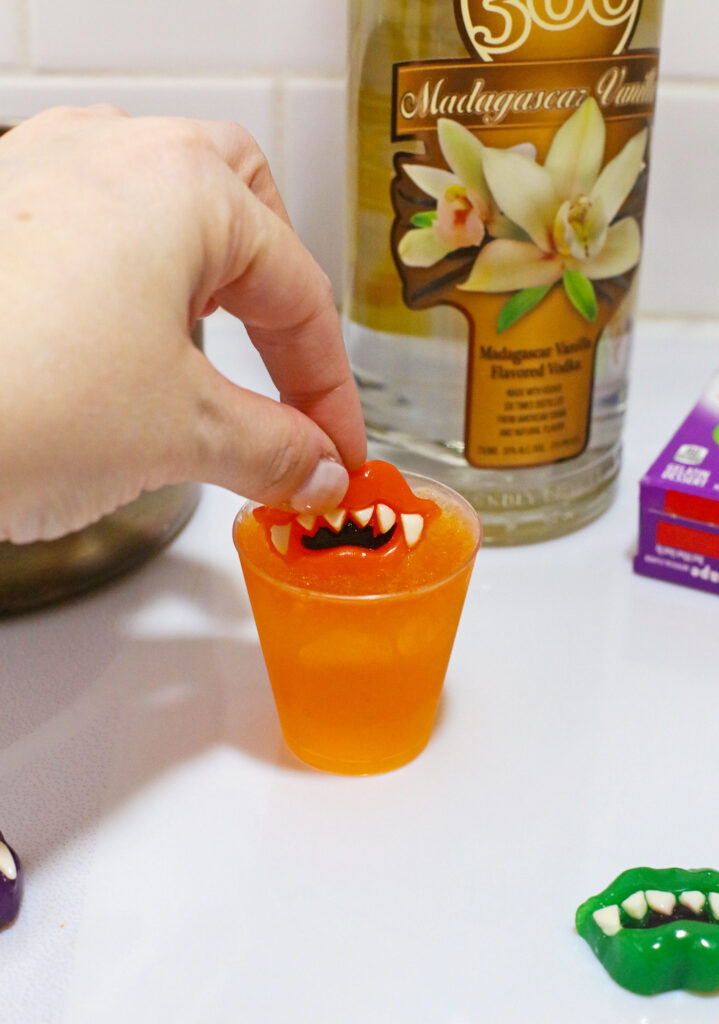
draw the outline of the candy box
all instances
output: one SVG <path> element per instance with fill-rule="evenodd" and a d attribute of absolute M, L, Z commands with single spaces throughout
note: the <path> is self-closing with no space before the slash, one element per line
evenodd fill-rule
<path fill-rule="evenodd" d="M 637 573 L 719 594 L 719 372 L 641 481 L 639 544 L 633 567 Z"/>

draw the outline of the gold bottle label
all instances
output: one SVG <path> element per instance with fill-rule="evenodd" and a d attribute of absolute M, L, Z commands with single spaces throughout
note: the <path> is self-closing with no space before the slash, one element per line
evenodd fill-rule
<path fill-rule="evenodd" d="M 648 137 L 656 98 L 658 51 L 651 49 L 627 51 L 641 8 L 641 0 L 454 0 L 457 24 L 470 58 L 402 63 L 393 66 L 392 141 L 420 140 L 424 154 L 398 152 L 394 159 L 392 251 L 402 281 L 404 302 L 415 310 L 445 303 L 461 309 L 469 323 L 469 352 L 465 430 L 465 458 L 477 468 L 535 466 L 577 456 L 587 446 L 597 343 L 608 323 L 627 303 L 640 260 L 647 181 Z"/>
<path fill-rule="evenodd" d="M 587 57 L 622 53 L 628 45 L 636 26 L 642 0 L 454 0 L 457 23 L 468 51 L 475 54 L 483 61 L 510 60 L 552 60 L 564 57 Z"/>

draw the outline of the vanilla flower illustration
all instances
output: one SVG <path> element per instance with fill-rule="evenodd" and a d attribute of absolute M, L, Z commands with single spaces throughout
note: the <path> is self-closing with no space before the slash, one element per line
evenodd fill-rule
<path fill-rule="evenodd" d="M 450 170 L 418 164 L 406 164 L 404 168 L 407 174 L 418 187 L 436 202 L 436 209 L 416 214 L 412 219 L 413 227 L 402 238 L 398 246 L 398 257 L 406 266 L 428 268 L 456 249 L 481 245 L 487 233 L 496 238 L 518 238 L 526 236 L 502 214 L 489 189 L 482 167 L 483 146 L 470 131 L 451 119 L 441 118 L 437 123 L 439 145 Z M 533 146 L 518 147 L 523 153 L 534 152 Z"/>
<path fill-rule="evenodd" d="M 569 299 L 588 321 L 596 318 L 596 301 L 591 281 L 612 278 L 633 269 L 640 259 L 641 241 L 639 224 L 631 215 L 613 222 L 643 169 L 648 134 L 646 128 L 631 138 L 619 153 L 602 169 L 606 140 L 606 125 L 596 101 L 590 97 L 556 132 L 543 167 L 519 152 L 483 147 L 483 174 L 496 203 L 506 216 L 525 231 L 529 239 L 500 238 L 484 246 L 461 289 L 474 292 L 519 292 L 499 329 L 504 329 L 538 303 L 556 282 L 563 279 Z"/>

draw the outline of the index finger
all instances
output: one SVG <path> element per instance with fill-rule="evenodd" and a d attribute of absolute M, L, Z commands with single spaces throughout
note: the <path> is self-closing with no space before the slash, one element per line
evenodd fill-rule
<path fill-rule="evenodd" d="M 260 146 L 250 132 L 238 124 L 228 121 L 194 121 L 195 125 L 213 144 L 227 164 L 262 202 L 289 224 L 289 217 L 271 172 L 269 164 Z"/>
<path fill-rule="evenodd" d="M 226 279 L 214 292 L 213 299 L 242 321 L 277 387 L 281 400 L 309 416 L 331 437 L 349 470 L 362 464 L 366 457 L 366 436 L 359 398 L 348 360 L 329 280 L 288 224 L 237 180 L 233 192 L 234 208 L 228 246 Z"/>

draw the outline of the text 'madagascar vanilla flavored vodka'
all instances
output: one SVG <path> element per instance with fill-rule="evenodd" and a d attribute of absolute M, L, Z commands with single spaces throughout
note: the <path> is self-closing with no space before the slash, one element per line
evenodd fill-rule
<path fill-rule="evenodd" d="M 652 121 L 656 96 L 661 0 L 351 0 L 349 123 L 348 247 L 344 324 L 374 454 L 440 479 L 464 493 L 481 513 L 488 542 L 512 544 L 558 536 L 589 523 L 612 503 L 619 466 L 633 315 L 642 249 Z"/>

